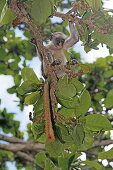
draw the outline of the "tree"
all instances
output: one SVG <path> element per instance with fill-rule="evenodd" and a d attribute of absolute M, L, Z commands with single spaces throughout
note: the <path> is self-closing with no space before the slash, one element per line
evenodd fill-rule
<path fill-rule="evenodd" d="M 69 21 L 75 22 L 79 32 L 80 39 L 83 43 L 86 53 L 92 49 L 97 49 L 98 44 L 106 44 L 111 55 L 113 52 L 113 24 L 112 17 L 108 12 L 103 9 L 101 0 L 98 1 L 94 0 L 75 1 L 72 5 L 70 1 L 64 3 L 59 1 L 43 0 L 17 0 L 11 0 L 7 2 L 2 0 L 0 6 L 0 13 L 1 17 L 0 24 L 1 28 L 0 33 L 1 37 L 0 60 L 0 68 L 1 74 L 13 76 L 15 86 L 6 90 L 11 94 L 15 93 L 19 99 L 18 105 L 22 111 L 25 105 L 33 105 L 33 118 L 31 112 L 29 116 L 32 123 L 28 123 L 28 141 L 23 141 L 23 133 L 19 131 L 19 122 L 14 120 L 13 119 L 14 113 L 7 113 L 7 109 L 1 110 L 1 116 L 0 118 L 2 130 L 5 133 L 0 135 L 0 139 L 9 143 L 2 142 L 0 145 L 1 163 L 2 169 L 6 169 L 6 161 L 8 160 L 17 162 L 16 163 L 17 168 L 24 167 L 27 169 L 57 169 L 59 168 L 63 170 L 76 168 L 89 169 L 104 169 L 103 165 L 97 159 L 107 159 L 109 163 L 107 168 L 111 168 L 110 163 L 113 158 L 113 149 L 106 152 L 104 151 L 104 147 L 113 143 L 113 142 L 110 138 L 110 130 L 112 130 L 112 115 L 109 115 L 113 105 L 112 81 L 113 71 L 113 60 L 111 56 L 106 57 L 105 59 L 101 58 L 92 64 L 84 64 L 80 63 L 69 67 L 60 67 L 68 73 L 57 81 L 53 73 L 59 66 L 52 68 L 46 59 L 47 54 L 42 43 L 42 36 L 45 43 L 47 40 L 47 36 L 53 31 L 62 31 L 68 36 L 67 26 Z M 43 114 L 48 108 L 47 93 L 47 81 L 38 78 L 33 70 L 27 66 L 26 61 L 31 59 L 36 56 L 36 50 L 30 42 L 30 40 L 33 36 L 36 40 L 36 43 L 41 54 L 44 58 L 50 72 L 48 81 L 50 85 L 49 89 L 53 115 L 47 114 L 49 115 Z M 71 50 L 71 53 L 65 52 L 67 59 L 76 58 L 81 62 L 79 54 Z M 17 28 L 23 31 L 23 35 L 28 39 L 24 40 L 15 36 L 15 30 L 12 26 Z M 54 16 L 61 18 L 66 21 L 59 23 L 52 23 L 51 18 Z M 65 8 L 69 9 L 67 13 L 56 12 L 55 7 L 59 7 L 62 11 Z M 55 137 L 55 141 L 48 141 L 48 128 L 50 133 Z M 79 158 L 82 152 L 86 153 L 86 161 L 82 162 Z M 7 136 L 8 132 L 12 134 L 12 138 Z M 58 102 L 62 106 L 58 107 Z M 19 64 L 21 60 L 21 67 Z M 51 123 L 51 116 L 53 120 Z M 74 16 L 70 15 L 74 13 Z"/>

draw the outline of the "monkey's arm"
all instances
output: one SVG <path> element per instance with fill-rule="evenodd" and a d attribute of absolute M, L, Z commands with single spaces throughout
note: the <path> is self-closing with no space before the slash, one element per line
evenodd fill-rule
<path fill-rule="evenodd" d="M 74 23 L 70 22 L 69 23 L 70 33 L 70 37 L 65 41 L 64 46 L 63 48 L 66 49 L 71 47 L 79 41 L 79 35 L 77 30 L 75 26 L 74 27 Z"/>

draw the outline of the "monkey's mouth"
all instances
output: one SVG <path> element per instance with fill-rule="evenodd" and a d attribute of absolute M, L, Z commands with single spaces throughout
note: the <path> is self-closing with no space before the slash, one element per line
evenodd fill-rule
<path fill-rule="evenodd" d="M 62 42 L 58 42 L 60 43 L 57 43 L 57 48 L 60 49 L 63 47 L 63 43 Z"/>

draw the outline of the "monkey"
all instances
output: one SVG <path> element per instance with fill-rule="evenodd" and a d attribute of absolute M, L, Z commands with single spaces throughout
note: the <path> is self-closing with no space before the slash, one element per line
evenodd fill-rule
<path fill-rule="evenodd" d="M 69 23 L 70 32 L 70 36 L 69 38 L 65 38 L 67 37 L 61 32 L 56 32 L 51 35 L 51 39 L 50 43 L 46 46 L 46 48 L 48 51 L 49 55 L 48 59 L 50 63 L 54 66 L 55 65 L 66 65 L 67 61 L 67 60 L 64 54 L 64 50 L 67 50 L 79 41 L 79 37 L 78 32 L 75 26 L 74 27 L 74 23 L 70 22 Z M 65 73 L 63 72 L 65 71 L 59 70 L 55 72 L 57 77 L 58 78 L 62 77 Z M 43 69 L 45 76 L 47 73 L 47 71 L 44 65 L 44 61 L 43 63 L 43 67 L 44 71 Z M 75 61 L 72 62 L 75 63 Z"/>
<path fill-rule="evenodd" d="M 79 35 L 77 30 L 73 23 L 70 20 L 69 23 L 70 35 L 67 39 L 64 33 L 60 32 L 54 32 L 51 36 L 51 38 L 49 43 L 46 47 L 45 45 L 46 50 L 47 48 L 48 60 L 52 66 L 57 65 L 66 65 L 66 63 L 68 63 L 66 58 L 64 54 L 64 50 L 67 50 L 79 41 Z M 38 51 L 38 47 L 36 46 L 37 52 L 40 59 L 42 63 L 42 64 L 41 68 L 43 77 L 46 78 L 47 76 L 47 71 L 44 61 L 40 56 L 39 52 Z M 63 76 L 64 75 L 65 75 L 64 71 L 60 70 L 58 70 L 54 73 L 56 73 L 57 78 L 59 78 Z M 36 43 L 35 39 L 33 38 L 31 41 L 32 43 L 36 45 Z M 75 59 L 71 62 L 74 64 L 78 63 L 77 62 Z"/>

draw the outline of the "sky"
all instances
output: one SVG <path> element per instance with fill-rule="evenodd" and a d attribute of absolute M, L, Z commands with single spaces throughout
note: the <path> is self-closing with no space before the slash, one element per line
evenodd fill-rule
<path fill-rule="evenodd" d="M 0 75 L 0 97 L 2 100 L 2 102 L 0 106 L 1 107 L 0 109 L 4 109 L 2 108 L 6 107 L 8 112 L 12 112 L 16 113 L 15 118 L 15 120 L 17 120 L 21 121 L 21 125 L 20 130 L 25 131 L 26 129 L 26 124 L 30 122 L 29 120 L 29 116 L 28 116 L 30 111 L 32 111 L 32 106 L 25 107 L 24 111 L 22 112 L 21 113 L 18 107 L 17 108 L 17 103 L 18 99 L 14 93 L 13 95 L 8 93 L 7 93 L 6 89 L 12 87 L 14 85 L 13 78 L 10 76 L 6 76 Z M 80 53 L 84 61 L 89 62 L 93 62 L 99 57 L 105 57 L 110 54 L 109 53 L 109 52 L 105 45 L 102 47 L 103 46 L 99 45 L 99 50 L 92 50 L 88 53 L 85 52 L 83 46 L 81 46 L 81 42 L 78 42 L 74 47 L 75 51 Z M 40 70 L 37 69 L 37 63 L 39 66 L 40 62 L 39 59 L 36 57 L 34 57 L 32 62 L 28 62 L 29 66 L 29 67 L 33 68 L 37 75 L 38 76 L 40 76 Z M 109 9 L 113 9 L 113 0 L 103 0 L 104 4 L 104 8 Z M 16 170 L 14 164 L 8 163 L 8 165 L 10 165 L 8 170 Z M 17 36 L 23 37 L 21 36 L 23 36 L 21 32 L 19 31 L 17 31 Z M 86 156 L 83 156 L 83 160 L 85 157 Z"/>

